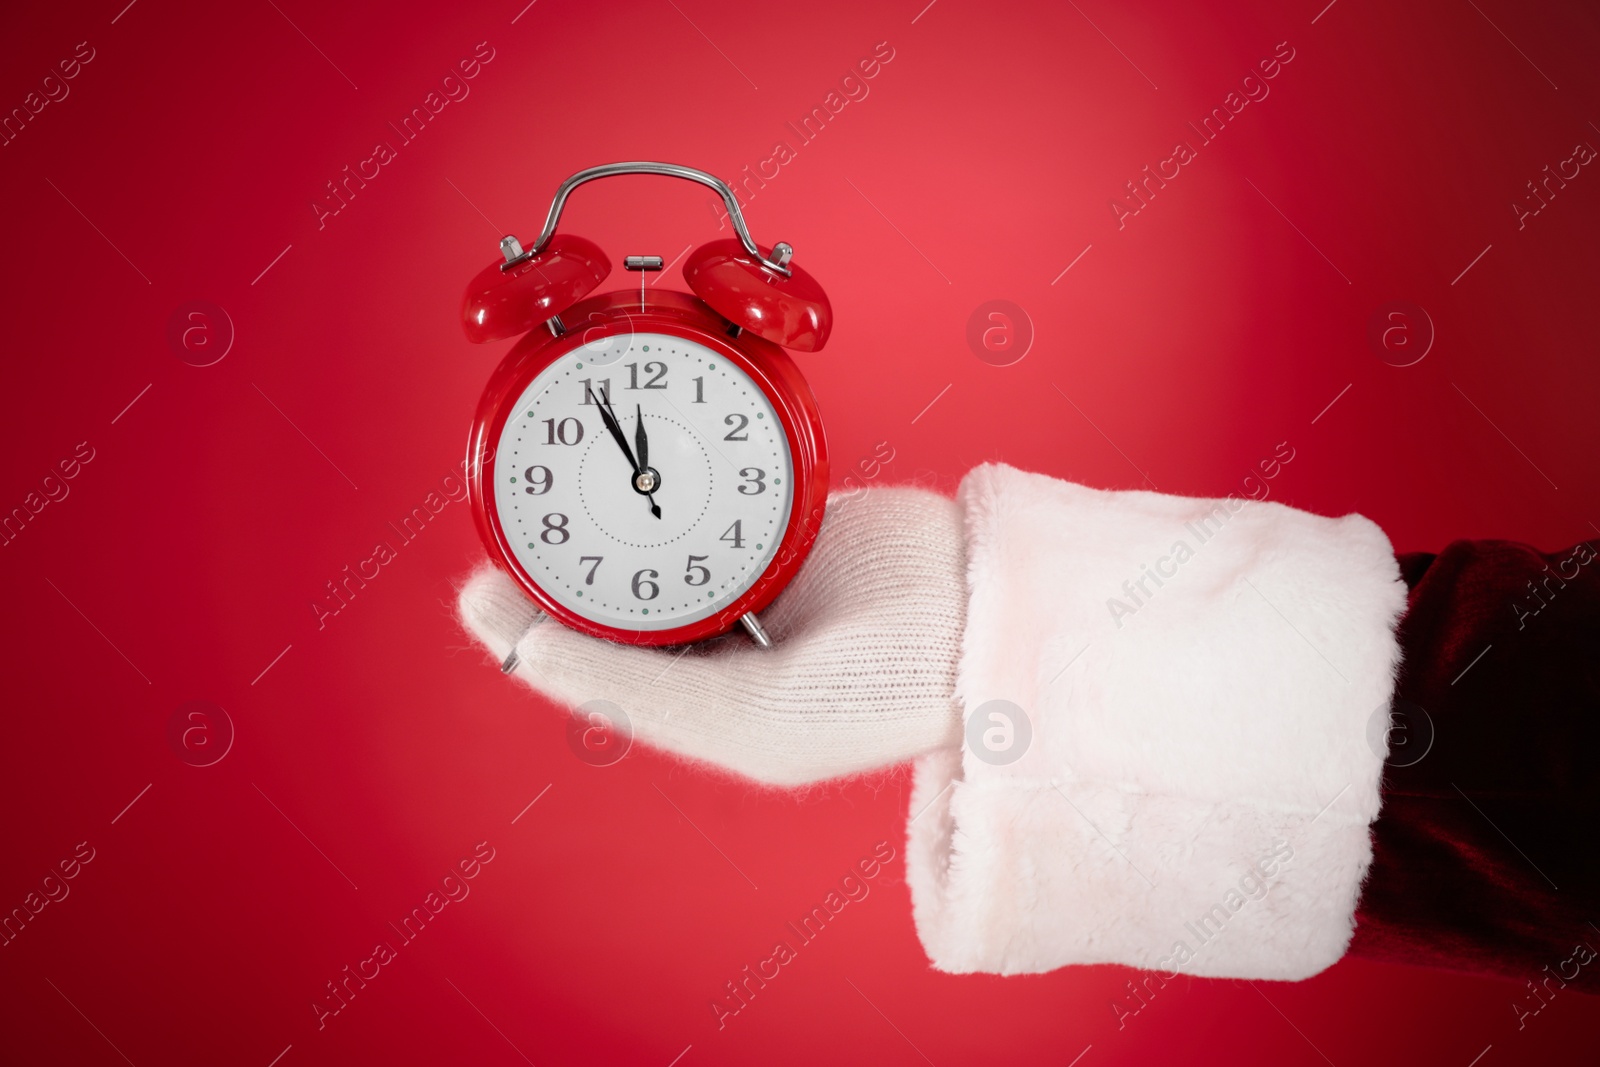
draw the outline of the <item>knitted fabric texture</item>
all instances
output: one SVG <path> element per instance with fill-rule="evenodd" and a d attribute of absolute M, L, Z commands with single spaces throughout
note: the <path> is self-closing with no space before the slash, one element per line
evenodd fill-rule
<path fill-rule="evenodd" d="M 1031 721 L 1031 742 L 1000 759 L 969 744 L 919 758 L 908 830 L 907 869 L 918 933 L 936 968 L 953 972 L 1041 973 L 1068 964 L 1119 963 L 1174 974 L 1298 980 L 1333 964 L 1348 945 L 1359 889 L 1372 855 L 1368 825 L 1377 816 L 1385 734 L 1368 731 L 1374 715 L 1386 716 L 1400 650 L 1393 631 L 1407 594 L 1385 534 L 1362 516 L 1328 519 L 1269 502 L 1188 499 L 1145 492 L 1104 492 L 991 464 L 968 473 L 958 495 L 965 508 L 970 599 L 957 693 L 970 715 L 1007 700 Z"/>
<path fill-rule="evenodd" d="M 791 786 L 888 766 L 933 749 L 958 744 L 961 717 L 953 696 L 966 599 L 960 511 L 952 500 L 916 489 L 875 488 L 833 498 L 813 550 L 791 585 L 761 615 L 774 647 L 760 650 L 739 631 L 712 642 L 680 649 L 650 649 L 594 640 L 543 616 L 506 574 L 489 565 L 474 573 L 458 598 L 464 625 L 500 661 L 516 646 L 520 659 L 515 676 L 557 703 L 575 707 L 599 698 L 616 703 L 629 717 L 637 740 L 689 759 L 705 761 L 763 783 Z"/>

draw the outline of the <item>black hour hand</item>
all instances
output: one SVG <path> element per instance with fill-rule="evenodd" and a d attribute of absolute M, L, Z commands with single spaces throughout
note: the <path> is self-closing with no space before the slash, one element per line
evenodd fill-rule
<path fill-rule="evenodd" d="M 638 468 L 642 470 L 649 467 L 648 454 L 648 439 L 642 416 L 642 408 L 636 404 L 636 419 L 635 442 L 637 450 L 637 457 Z"/>

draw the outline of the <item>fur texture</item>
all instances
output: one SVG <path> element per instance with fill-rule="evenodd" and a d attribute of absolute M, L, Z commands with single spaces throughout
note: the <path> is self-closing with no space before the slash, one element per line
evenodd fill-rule
<path fill-rule="evenodd" d="M 1032 725 L 1032 740 L 1019 760 L 1001 765 L 981 759 L 970 744 L 918 758 L 908 831 L 908 873 L 919 935 L 936 968 L 952 972 L 1038 973 L 1068 964 L 1119 963 L 1170 973 L 1273 979 L 1306 978 L 1338 960 L 1348 944 L 1361 883 L 1372 855 L 1368 826 L 1377 817 L 1385 735 L 1369 741 L 1369 721 L 1387 710 L 1399 657 L 1395 628 L 1407 594 L 1388 540 L 1374 523 L 1356 514 L 1333 520 L 1269 502 L 1188 499 L 1152 493 L 1101 491 L 988 464 L 969 473 L 958 494 L 966 519 L 968 616 L 956 691 L 969 717 L 993 699 L 1020 705 Z"/>

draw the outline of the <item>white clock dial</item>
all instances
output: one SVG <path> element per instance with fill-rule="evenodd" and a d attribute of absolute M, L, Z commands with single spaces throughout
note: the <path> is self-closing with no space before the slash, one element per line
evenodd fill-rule
<path fill-rule="evenodd" d="M 793 462 L 781 421 L 760 387 L 724 356 L 689 340 L 660 333 L 633 333 L 580 346 L 560 357 L 536 377 L 520 395 L 497 444 L 493 493 L 504 535 L 518 563 L 546 594 L 570 610 L 596 623 L 632 630 L 664 630 L 715 616 L 752 585 L 768 566 L 788 525 L 793 499 Z M 647 437 L 644 475 L 639 475 L 637 431 L 641 419 Z M 601 413 L 605 397 L 624 443 L 618 444 Z"/>

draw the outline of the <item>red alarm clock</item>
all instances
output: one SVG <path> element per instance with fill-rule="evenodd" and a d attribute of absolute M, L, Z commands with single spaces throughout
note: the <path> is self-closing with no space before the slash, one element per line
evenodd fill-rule
<path fill-rule="evenodd" d="M 538 239 L 526 251 L 513 235 L 500 241 L 503 260 L 486 267 L 468 286 L 461 311 L 467 339 L 482 344 L 526 333 L 494 372 L 479 405 L 469 441 L 470 492 L 479 531 L 490 554 L 547 614 L 584 633 L 634 645 L 672 645 L 720 635 L 741 623 L 759 645 L 770 644 L 757 617 L 797 572 L 820 529 L 829 482 L 820 410 L 807 383 L 784 349 L 819 351 L 831 329 L 831 307 L 820 285 L 791 261 L 793 249 L 782 241 L 764 250 L 751 238 L 731 188 L 709 173 L 669 163 L 623 162 L 582 170 L 559 186 Z M 611 272 L 611 263 L 596 243 L 555 230 L 569 194 L 587 181 L 625 174 L 663 175 L 697 182 L 719 192 L 738 238 L 712 241 L 689 254 L 682 272 L 694 295 L 645 287 L 643 272 L 663 269 L 660 256 L 627 255 L 624 268 L 641 272 L 640 288 L 591 295 Z"/>

